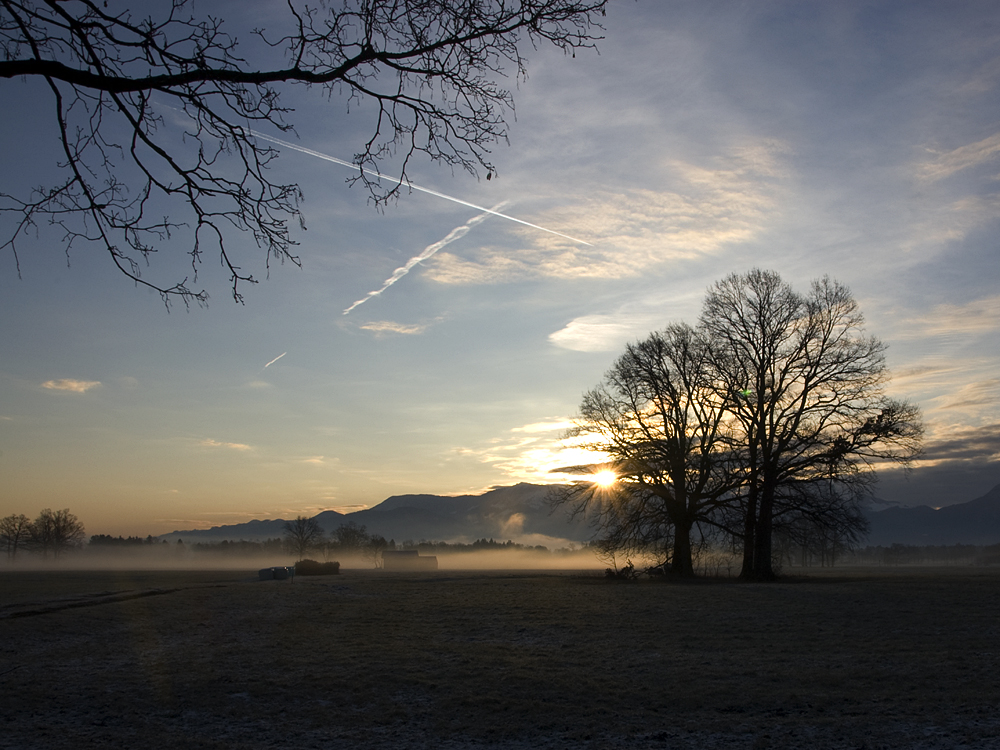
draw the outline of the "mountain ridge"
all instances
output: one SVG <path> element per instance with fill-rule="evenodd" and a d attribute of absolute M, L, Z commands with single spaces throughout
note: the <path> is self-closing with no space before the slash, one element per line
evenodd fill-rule
<path fill-rule="evenodd" d="M 410 540 L 457 541 L 470 542 L 478 538 L 501 538 L 533 544 L 583 542 L 590 538 L 591 530 L 584 520 L 571 518 L 568 509 L 549 510 L 548 496 L 553 486 L 521 483 L 511 486 L 496 487 L 481 494 L 449 496 L 422 494 L 395 495 L 370 508 L 345 514 L 330 510 L 314 515 L 324 532 L 329 533 L 346 522 L 366 527 L 367 532 L 400 542 Z M 257 541 L 282 536 L 286 519 L 271 519 L 214 527 L 202 530 L 178 530 L 158 537 L 171 541 L 181 539 L 186 542 L 233 540 Z"/>
<path fill-rule="evenodd" d="M 584 518 L 572 518 L 567 508 L 549 509 L 548 497 L 553 485 L 521 484 L 497 487 L 478 495 L 447 496 L 427 494 L 394 495 L 371 508 L 344 514 L 329 509 L 314 516 L 327 534 L 346 522 L 365 526 L 368 532 L 399 542 L 428 540 L 470 542 L 479 538 L 491 538 L 535 544 L 583 543 L 592 536 L 593 530 Z M 872 529 L 862 545 L 887 546 L 895 543 L 917 545 L 1000 544 L 1000 488 L 1000 484 L 973 500 L 936 509 L 929 506 L 898 506 L 865 512 Z M 246 523 L 220 526 L 199 530 L 175 531 L 158 538 L 171 540 L 182 539 L 186 542 L 236 540 L 258 541 L 283 536 L 285 519 L 255 520 Z"/>

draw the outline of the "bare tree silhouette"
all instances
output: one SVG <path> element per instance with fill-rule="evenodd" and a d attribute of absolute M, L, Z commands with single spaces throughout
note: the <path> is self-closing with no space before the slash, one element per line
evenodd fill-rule
<path fill-rule="evenodd" d="M 6 548 L 8 559 L 12 561 L 16 559 L 17 553 L 30 541 L 31 531 L 31 521 L 25 514 L 12 514 L 0 520 L 0 541 Z"/>
<path fill-rule="evenodd" d="M 629 555 L 651 552 L 669 563 L 675 575 L 694 576 L 692 532 L 696 525 L 715 526 L 720 508 L 732 502 L 731 493 L 740 480 L 726 438 L 727 399 L 714 388 L 709 348 L 699 332 L 685 324 L 676 324 L 628 346 L 604 377 L 604 383 L 584 395 L 576 427 L 570 433 L 583 447 L 609 455 L 617 480 L 612 487 L 602 488 L 584 480 L 553 491 L 556 504 L 570 504 L 576 511 L 593 514 L 601 530 L 600 544 L 606 553 Z M 595 466 L 567 467 L 591 474 Z"/>
<path fill-rule="evenodd" d="M 304 516 L 297 516 L 294 521 L 287 521 L 284 525 L 284 534 L 286 547 L 300 559 L 304 558 L 308 551 L 319 546 L 323 542 L 324 532 L 315 518 L 308 518 Z"/>
<path fill-rule="evenodd" d="M 733 274 L 713 285 L 705 300 L 701 322 L 713 351 L 717 385 L 722 393 L 739 395 L 729 403 L 738 428 L 733 445 L 742 449 L 744 466 L 742 539 L 744 554 L 741 578 L 759 580 L 773 579 L 772 540 L 776 525 L 791 525 L 799 517 L 812 524 L 854 538 L 866 524 L 856 504 L 875 480 L 875 464 L 897 462 L 906 465 L 919 454 L 923 429 L 917 407 L 884 396 L 889 374 L 884 358 L 885 344 L 865 332 L 863 315 L 848 288 L 826 277 L 813 283 L 808 294 L 800 295 L 775 272 L 754 269 L 745 274 Z"/>
<path fill-rule="evenodd" d="M 78 517 L 66 509 L 55 511 L 44 509 L 30 526 L 30 542 L 32 546 L 46 557 L 51 552 L 55 558 L 68 550 L 82 545 L 85 537 L 84 525 L 79 521 Z"/>

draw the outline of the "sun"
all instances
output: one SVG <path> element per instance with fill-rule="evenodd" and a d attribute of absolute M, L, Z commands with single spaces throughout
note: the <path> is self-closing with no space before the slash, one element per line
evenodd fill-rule
<path fill-rule="evenodd" d="M 617 481 L 617 476 L 612 470 L 603 470 L 592 476 L 592 482 L 600 487 L 605 488 L 609 487 Z"/>

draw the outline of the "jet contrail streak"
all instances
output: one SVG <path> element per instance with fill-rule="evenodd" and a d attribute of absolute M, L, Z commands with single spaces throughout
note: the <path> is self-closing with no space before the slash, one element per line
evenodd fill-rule
<path fill-rule="evenodd" d="M 286 352 L 284 353 L 283 353 L 266 364 L 263 369 L 265 369 L 283 357 L 288 353 Z"/>
<path fill-rule="evenodd" d="M 373 297 L 378 296 L 408 273 L 417 264 L 429 258 L 445 246 L 467 234 L 470 229 L 492 215 L 498 215 L 497 210 L 503 208 L 507 203 L 506 201 L 498 204 L 491 209 L 484 209 L 484 212 L 472 218 L 465 224 L 455 228 L 444 238 L 428 246 L 419 254 L 410 259 L 404 266 L 396 269 L 391 277 L 385 281 L 380 289 L 370 292 L 364 297 L 355 302 L 342 313 L 346 315 L 354 309 Z"/>
<path fill-rule="evenodd" d="M 568 239 L 574 242 L 589 246 L 594 246 L 592 244 L 559 232 L 545 228 L 499 212 L 411 183 L 405 183 L 407 187 L 497 216 L 532 228 Z M 266 141 L 353 169 L 360 172 L 362 171 L 356 164 L 316 151 L 250 130 L 253 135 Z M 374 172 L 375 176 L 401 185 L 405 184 L 401 180 Z"/>

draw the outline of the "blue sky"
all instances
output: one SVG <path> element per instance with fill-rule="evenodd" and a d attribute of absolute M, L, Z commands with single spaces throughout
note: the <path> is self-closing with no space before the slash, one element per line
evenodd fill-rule
<path fill-rule="evenodd" d="M 488 182 L 423 161 L 410 171 L 415 183 L 516 217 L 592 243 L 588 246 L 495 217 L 481 220 L 377 296 L 343 314 L 415 257 L 481 212 L 417 191 L 379 212 L 346 180 L 349 169 L 285 148 L 274 169 L 276 179 L 302 185 L 307 232 L 296 231 L 303 268 L 279 265 L 236 306 L 215 261 L 207 253 L 197 281 L 212 294 L 210 307 L 165 311 L 157 296 L 132 286 L 101 253 L 80 245 L 67 259 L 58 236 L 44 231 L 20 252 L 21 279 L 8 252 L 0 260 L 0 513 L 70 507 L 93 533 L 147 533 L 374 505 L 391 494 L 472 492 L 519 481 L 547 481 L 568 455 L 559 440 L 584 391 L 595 385 L 626 343 L 672 321 L 696 321 L 706 287 L 729 272 L 771 268 L 799 288 L 827 273 L 853 289 L 873 333 L 889 344 L 890 394 L 918 402 L 926 418 L 928 452 L 907 480 L 888 472 L 878 493 L 888 501 L 942 505 L 973 499 L 1000 481 L 1000 220 L 1000 9 L 993 3 L 644 2 L 612 2 L 598 53 L 529 50 L 528 79 L 517 84 L 509 144 L 494 148 L 498 177 Z M 2 81 L 0 92 L 17 115 L 0 120 L 0 171 L 7 191 L 44 182 L 57 156 L 41 90 L 19 81 Z M 367 111 L 304 89 L 285 96 L 300 146 L 349 160 L 368 131 Z M 143 274 L 168 278 L 187 261 L 182 248 L 167 246 Z M 264 278 L 264 259 L 249 237 L 232 238 L 245 268 Z M 184 126 L 168 116 L 164 128 Z"/>

